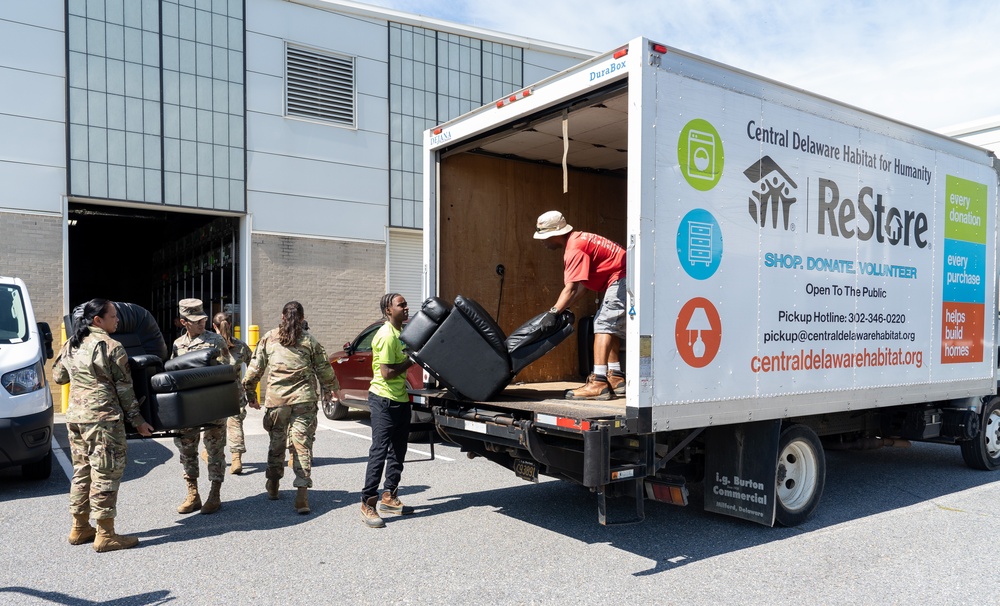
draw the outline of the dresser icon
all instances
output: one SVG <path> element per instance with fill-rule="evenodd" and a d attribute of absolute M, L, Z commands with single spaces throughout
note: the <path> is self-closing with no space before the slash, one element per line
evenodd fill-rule
<path fill-rule="evenodd" d="M 687 260 L 690 266 L 694 266 L 700 264 L 707 266 L 711 264 L 713 259 L 713 232 L 714 226 L 710 223 L 691 221 L 688 224 L 688 251 Z"/>

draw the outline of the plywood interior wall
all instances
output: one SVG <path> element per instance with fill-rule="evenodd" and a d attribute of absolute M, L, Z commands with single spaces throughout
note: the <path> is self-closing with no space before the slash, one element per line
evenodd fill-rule
<path fill-rule="evenodd" d="M 626 182 L 623 177 L 570 170 L 568 193 L 563 194 L 563 177 L 561 168 L 469 153 L 447 157 L 441 164 L 441 192 L 439 255 L 440 296 L 449 301 L 459 294 L 477 301 L 496 318 L 499 308 L 499 323 L 506 334 L 554 304 L 562 287 L 562 249 L 550 250 L 533 237 L 537 216 L 549 210 L 560 210 L 575 229 L 597 233 L 624 245 L 626 230 Z M 576 332 L 555 349 L 519 373 L 516 380 L 528 382 L 579 379 L 577 336 Z M 598 294 L 589 292 L 571 308 L 578 318 L 595 313 Z M 505 267 L 502 297 L 496 268 L 500 263 Z"/>

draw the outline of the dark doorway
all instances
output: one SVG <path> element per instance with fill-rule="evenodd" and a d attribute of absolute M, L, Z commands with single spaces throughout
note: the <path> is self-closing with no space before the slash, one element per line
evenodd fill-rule
<path fill-rule="evenodd" d="M 69 205 L 69 297 L 71 307 L 95 297 L 134 303 L 151 310 L 167 340 L 173 337 L 177 300 L 188 297 L 202 298 L 208 311 L 238 311 L 239 288 L 238 265 L 239 218 L 74 203 Z"/>

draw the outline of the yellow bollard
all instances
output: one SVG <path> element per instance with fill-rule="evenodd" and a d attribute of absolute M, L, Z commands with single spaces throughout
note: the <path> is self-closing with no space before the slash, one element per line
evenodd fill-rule
<path fill-rule="evenodd" d="M 259 325 L 250 325 L 248 328 L 248 344 L 252 352 L 255 351 L 259 338 Z M 257 400 L 260 402 L 260 385 L 258 381 L 256 389 Z"/>
<path fill-rule="evenodd" d="M 233 337 L 237 339 L 240 339 L 240 327 L 240 325 L 233 326 Z"/>
<path fill-rule="evenodd" d="M 69 383 L 68 383 L 61 386 L 61 398 L 60 413 L 65 413 L 68 407 L 69 394 L 70 388 Z M 65 323 L 61 323 L 61 345 L 66 343 L 67 339 L 67 336 Z"/>

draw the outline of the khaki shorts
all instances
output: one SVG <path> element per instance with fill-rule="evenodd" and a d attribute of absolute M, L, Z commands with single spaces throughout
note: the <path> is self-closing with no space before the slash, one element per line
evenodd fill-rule
<path fill-rule="evenodd" d="M 594 319 L 594 334 L 611 334 L 623 339 L 625 338 L 625 304 L 626 288 L 624 278 L 611 283 L 605 292 Z"/>

